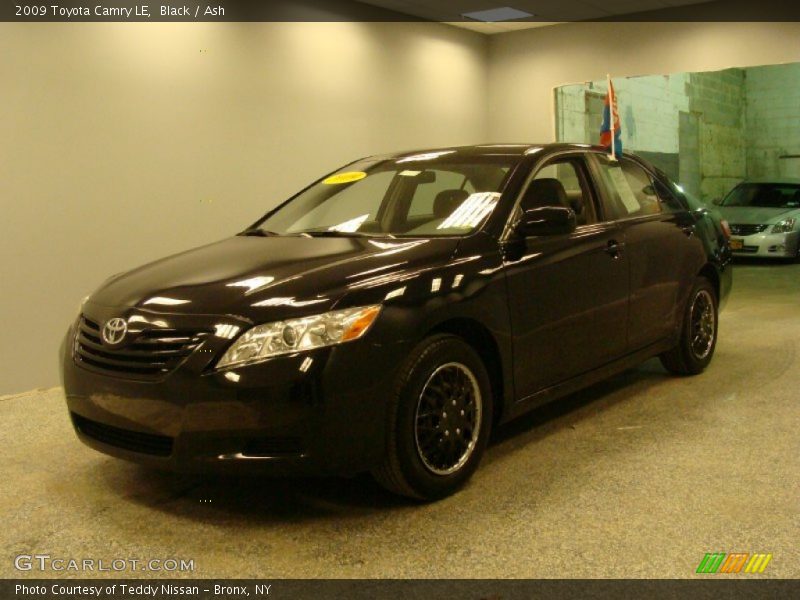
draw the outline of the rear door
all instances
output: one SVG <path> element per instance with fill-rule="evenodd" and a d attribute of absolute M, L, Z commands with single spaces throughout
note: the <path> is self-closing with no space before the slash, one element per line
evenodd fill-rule
<path fill-rule="evenodd" d="M 547 179 L 551 180 L 538 188 L 554 189 L 553 179 L 563 188 L 560 202 L 574 209 L 578 215 L 578 226 L 572 234 L 515 238 L 512 233 L 506 240 L 505 262 L 513 331 L 514 373 L 517 397 L 521 400 L 543 389 L 611 361 L 625 352 L 628 296 L 628 265 L 624 239 L 616 223 L 605 218 L 597 203 L 597 193 L 592 182 L 583 153 L 568 153 L 552 158 L 534 173 L 523 189 L 521 199 L 541 206 L 554 205 L 553 197 L 530 198 L 529 193 L 537 189 L 536 180 Z M 519 217 L 518 205 L 510 223 Z"/>
<path fill-rule="evenodd" d="M 673 333 L 681 317 L 683 293 L 694 276 L 692 270 L 697 262 L 692 256 L 702 251 L 702 244 L 696 235 L 694 217 L 671 192 L 636 161 L 624 157 L 616 161 L 604 154 L 596 153 L 592 160 L 606 196 L 609 212 L 614 212 L 625 239 L 630 267 L 630 305 L 628 323 L 628 350 L 632 352 L 663 339 Z"/>

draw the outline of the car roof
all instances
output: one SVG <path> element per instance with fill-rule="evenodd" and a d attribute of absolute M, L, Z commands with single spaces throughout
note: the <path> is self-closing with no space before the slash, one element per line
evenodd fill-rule
<path fill-rule="evenodd" d="M 741 183 L 745 184 L 796 184 L 800 185 L 800 178 L 790 177 L 760 177 L 756 178 L 748 178 Z"/>
<path fill-rule="evenodd" d="M 420 155 L 443 153 L 454 154 L 461 157 L 502 156 L 519 157 L 543 151 L 547 153 L 568 150 L 581 150 L 606 151 L 602 147 L 585 144 L 555 143 L 534 144 L 530 143 L 493 143 L 485 144 L 431 148 L 426 148 L 387 154 L 371 156 L 368 158 L 377 159 L 393 159 L 410 158 Z"/>

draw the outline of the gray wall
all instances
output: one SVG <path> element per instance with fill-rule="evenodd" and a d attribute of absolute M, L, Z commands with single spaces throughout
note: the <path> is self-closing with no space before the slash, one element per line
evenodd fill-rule
<path fill-rule="evenodd" d="M 315 177 L 366 154 L 416 147 L 476 143 L 486 139 L 487 40 L 481 35 L 438 24 L 382 23 L 76 24 L 0 24 L 0 201 L 2 208 L 0 313 L 4 324 L 0 343 L 0 394 L 57 384 L 57 346 L 81 299 L 110 275 L 160 257 L 232 234 Z"/>

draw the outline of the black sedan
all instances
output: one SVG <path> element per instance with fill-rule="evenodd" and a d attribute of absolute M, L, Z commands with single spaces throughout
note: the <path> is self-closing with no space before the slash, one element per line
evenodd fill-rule
<path fill-rule="evenodd" d="M 80 439 L 99 451 L 158 467 L 201 472 L 216 470 L 270 474 L 352 474 L 369 470 L 391 491 L 431 500 L 454 492 L 475 471 L 494 425 L 657 355 L 669 371 L 683 375 L 699 374 L 711 362 L 717 337 L 717 314 L 731 287 L 730 253 L 723 223 L 689 198 L 661 172 L 631 154 L 614 161 L 598 147 L 561 145 L 491 145 L 438 149 L 365 158 L 321 179 L 282 204 L 236 236 L 148 264 L 109 279 L 88 298 L 66 336 L 61 358 L 63 382 L 71 418 Z"/>

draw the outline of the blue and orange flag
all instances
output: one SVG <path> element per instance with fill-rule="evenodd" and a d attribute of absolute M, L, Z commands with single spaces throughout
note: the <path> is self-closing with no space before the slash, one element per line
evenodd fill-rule
<path fill-rule="evenodd" d="M 608 90 L 604 102 L 603 119 L 600 132 L 600 145 L 606 149 L 615 157 L 622 155 L 621 129 L 617 103 L 617 98 L 610 77 L 608 79 Z"/>

